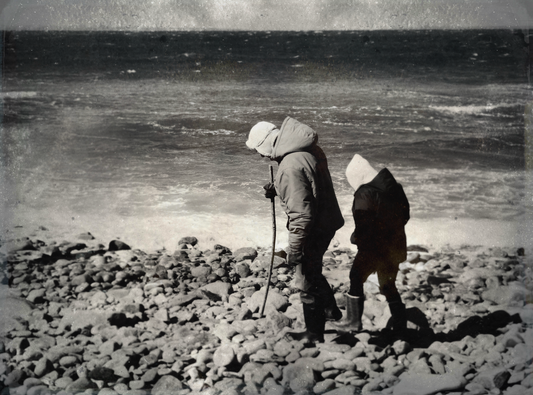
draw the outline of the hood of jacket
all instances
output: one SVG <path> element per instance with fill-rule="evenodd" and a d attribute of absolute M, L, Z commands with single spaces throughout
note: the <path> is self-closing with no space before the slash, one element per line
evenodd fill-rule
<path fill-rule="evenodd" d="M 369 185 L 382 191 L 387 193 L 395 191 L 398 185 L 399 185 L 396 180 L 392 174 L 387 168 L 383 168 L 368 184 Z"/>
<path fill-rule="evenodd" d="M 368 161 L 358 154 L 355 154 L 351 161 L 347 167 L 346 172 L 346 176 L 349 183 L 356 192 L 360 186 L 371 182 L 377 175 L 378 171 L 373 168 Z"/>
<path fill-rule="evenodd" d="M 278 161 L 288 154 L 295 152 L 310 151 L 317 142 L 318 140 L 318 134 L 310 127 L 288 116 L 284 121 L 281 127 L 270 158 Z"/>

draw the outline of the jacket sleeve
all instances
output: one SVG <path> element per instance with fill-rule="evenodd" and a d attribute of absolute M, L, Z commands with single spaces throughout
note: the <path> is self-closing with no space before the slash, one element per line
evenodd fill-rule
<path fill-rule="evenodd" d="M 289 231 L 289 244 L 290 252 L 294 254 L 302 254 L 304 243 L 312 228 L 315 219 L 316 203 L 311 183 L 304 170 L 295 168 L 288 168 L 278 177 L 278 194 L 284 205 L 288 220 L 287 227 Z"/>
<path fill-rule="evenodd" d="M 360 248 L 363 246 L 370 246 L 377 239 L 379 228 L 377 216 L 376 205 L 372 192 L 364 188 L 360 188 L 354 195 L 354 199 L 352 207 L 352 212 L 356 228 L 352 234 L 350 240 L 352 244 L 356 244 Z"/>
<path fill-rule="evenodd" d="M 409 203 L 402 186 L 401 184 L 396 184 L 398 185 L 397 190 L 397 200 L 400 207 L 400 208 L 404 223 L 404 226 L 409 221 L 410 217 L 410 207 Z"/>

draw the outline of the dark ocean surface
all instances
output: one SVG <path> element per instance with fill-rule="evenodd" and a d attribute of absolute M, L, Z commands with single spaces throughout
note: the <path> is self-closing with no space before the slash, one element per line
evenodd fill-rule
<path fill-rule="evenodd" d="M 3 222 L 6 230 L 18 225 L 31 229 L 41 225 L 57 232 L 88 231 L 105 240 L 117 236 L 137 247 L 173 249 L 181 236 L 197 236 L 206 248 L 215 242 L 234 248 L 244 246 L 267 246 L 271 241 L 270 203 L 261 196 L 261 187 L 269 180 L 268 162 L 247 150 L 244 144 L 250 127 L 262 120 L 280 125 L 287 115 L 313 126 L 328 160 L 347 225 L 338 233 L 336 243 L 348 246 L 353 224 L 350 212 L 352 193 L 343 173 L 355 152 L 365 156 L 376 168 L 388 167 L 403 185 L 411 202 L 412 220 L 407 227 L 409 243 L 449 244 L 521 245 L 530 240 L 531 175 L 526 172 L 525 110 L 532 97 L 527 75 L 527 50 L 518 31 L 502 30 L 479 31 L 256 32 L 5 32 L 3 50 L 3 117 L 1 141 Z M 286 243 L 285 218 L 278 205 L 278 244 Z"/>

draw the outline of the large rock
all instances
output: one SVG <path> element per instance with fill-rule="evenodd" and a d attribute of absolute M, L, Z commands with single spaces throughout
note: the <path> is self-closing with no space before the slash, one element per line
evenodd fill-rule
<path fill-rule="evenodd" d="M 210 275 L 212 271 L 212 267 L 205 265 L 202 266 L 194 267 L 190 269 L 190 273 L 192 277 L 197 278 L 206 277 Z"/>
<path fill-rule="evenodd" d="M 267 317 L 267 325 L 274 330 L 275 333 L 277 333 L 281 330 L 286 327 L 290 327 L 292 320 L 288 317 L 282 313 L 275 311 L 272 309 L 268 312 Z"/>
<path fill-rule="evenodd" d="M 183 385 L 179 379 L 171 375 L 165 375 L 160 378 L 154 386 L 151 391 L 151 395 L 167 395 L 176 393 L 177 390 L 183 389 Z"/>
<path fill-rule="evenodd" d="M 216 366 L 220 367 L 224 367 L 230 365 L 234 361 L 235 357 L 235 353 L 234 349 L 231 344 L 224 344 L 219 347 L 215 352 L 213 356 L 213 361 Z"/>
<path fill-rule="evenodd" d="M 88 328 L 99 325 L 106 324 L 109 317 L 111 313 L 103 312 L 105 311 L 83 310 L 66 308 L 62 310 L 63 316 L 60 322 L 60 326 L 65 326 L 70 325 L 72 330 Z"/>
<path fill-rule="evenodd" d="M 108 247 L 108 251 L 131 250 L 131 247 L 125 243 L 119 240 L 114 240 L 110 242 Z"/>
<path fill-rule="evenodd" d="M 213 328 L 212 333 L 221 340 L 223 341 L 229 339 L 230 339 L 238 333 L 238 331 L 231 325 L 227 323 L 221 322 Z"/>
<path fill-rule="evenodd" d="M 251 271 L 255 273 L 259 272 L 263 270 L 269 270 L 269 269 L 271 262 L 271 256 L 262 256 L 255 259 L 250 266 Z M 286 263 L 286 260 L 278 256 L 274 256 L 273 267 L 274 268 L 276 268 Z"/>
<path fill-rule="evenodd" d="M 525 302 L 527 296 L 532 294 L 526 287 L 517 281 L 506 286 L 502 286 L 489 289 L 482 293 L 482 298 L 493 302 L 497 304 L 505 306 L 514 305 L 522 306 Z"/>
<path fill-rule="evenodd" d="M 178 242 L 178 245 L 184 245 L 188 244 L 192 246 L 193 246 L 197 245 L 198 241 L 199 240 L 195 237 L 189 236 L 181 238 Z"/>
<path fill-rule="evenodd" d="M 247 263 L 243 262 L 240 262 L 235 265 L 234 269 L 237 275 L 241 278 L 245 278 L 249 276 L 251 272 L 250 267 Z"/>
<path fill-rule="evenodd" d="M 46 289 L 42 288 L 38 289 L 31 290 L 27 297 L 27 300 L 32 303 L 42 303 L 44 302 L 44 298 L 46 294 Z"/>
<path fill-rule="evenodd" d="M 203 286 L 199 289 L 202 290 L 207 291 L 215 294 L 221 297 L 222 299 L 227 300 L 228 296 L 233 292 L 232 284 L 220 281 L 219 281 L 211 283 L 210 283 Z"/>
<path fill-rule="evenodd" d="M 23 322 L 27 321 L 34 307 L 33 304 L 26 300 L 12 295 L 7 289 L 0 292 L 0 340 L 5 338 L 7 334 L 13 331 L 26 329 Z"/>
<path fill-rule="evenodd" d="M 266 303 L 265 308 L 265 312 L 271 309 L 278 311 L 284 311 L 289 304 L 288 298 L 282 295 L 275 289 L 270 289 L 268 294 Z M 249 310 L 253 313 L 260 311 L 263 304 L 266 290 L 264 287 L 260 290 L 255 292 L 252 296 L 247 302 Z"/>
<path fill-rule="evenodd" d="M 315 371 L 319 372 L 324 370 L 324 365 L 318 360 L 311 358 L 301 358 L 294 363 L 286 366 L 283 370 L 283 380 L 282 382 L 285 387 L 290 387 L 293 392 L 304 391 L 310 391 L 316 385 Z"/>
<path fill-rule="evenodd" d="M 459 389 L 465 386 L 466 382 L 463 376 L 452 373 L 444 374 L 440 375 L 436 374 L 419 374 L 407 373 L 400 376 L 401 381 L 394 388 L 393 395 L 429 395 L 444 391 L 451 391 Z"/>
<path fill-rule="evenodd" d="M 250 260 L 254 260 L 258 255 L 258 253 L 256 249 L 249 247 L 247 248 L 240 248 L 235 251 L 233 253 L 235 261 L 238 262 L 249 259 Z"/>

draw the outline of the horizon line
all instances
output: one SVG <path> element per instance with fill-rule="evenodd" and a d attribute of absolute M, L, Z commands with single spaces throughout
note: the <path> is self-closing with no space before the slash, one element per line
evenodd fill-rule
<path fill-rule="evenodd" d="M 392 28 L 370 29 L 309 29 L 295 30 L 273 29 L 256 30 L 248 29 L 220 29 L 216 28 L 208 29 L 174 29 L 170 30 L 166 29 L 131 29 L 66 29 L 32 28 L 0 29 L 3 32 L 23 32 L 27 31 L 44 32 L 129 32 L 127 33 L 136 32 L 247 32 L 260 33 L 283 32 L 300 32 L 304 33 L 313 32 L 350 32 L 395 31 L 485 31 L 506 30 L 515 31 L 519 30 L 521 31 L 528 30 L 533 34 L 533 26 L 529 27 L 508 27 L 461 27 L 439 28 Z"/>

